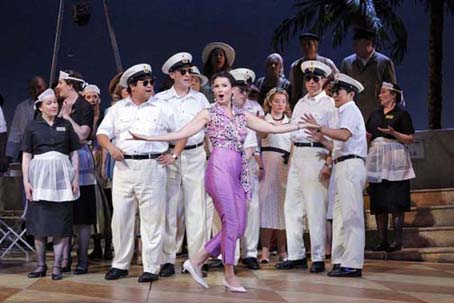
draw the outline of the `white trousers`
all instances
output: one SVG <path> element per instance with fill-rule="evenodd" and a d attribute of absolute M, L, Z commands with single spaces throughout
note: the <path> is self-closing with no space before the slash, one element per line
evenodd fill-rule
<path fill-rule="evenodd" d="M 113 267 L 125 270 L 129 269 L 130 263 L 134 250 L 134 229 L 137 207 L 139 207 L 140 221 L 140 231 L 142 242 L 142 256 L 144 271 L 157 274 L 160 268 L 160 258 L 162 247 L 162 238 L 164 227 L 166 186 L 166 168 L 158 164 L 156 160 L 149 159 L 143 160 L 129 160 L 117 161 L 114 168 L 114 174 L 112 188 L 113 207 L 114 209 L 112 219 L 112 238 L 115 254 L 112 264 Z"/>
<path fill-rule="evenodd" d="M 178 248 L 177 241 L 178 212 L 179 204 L 182 203 L 182 207 L 184 211 L 184 219 L 187 238 L 188 250 L 189 257 L 193 256 L 206 244 L 208 231 L 206 223 L 206 209 L 205 188 L 204 184 L 205 176 L 206 154 L 203 146 L 197 148 L 183 151 L 179 160 L 167 167 L 167 195 L 165 233 L 162 254 L 162 263 L 173 263 L 174 265 Z"/>
<path fill-rule="evenodd" d="M 333 229 L 332 264 L 339 264 L 343 267 L 355 268 L 359 269 L 363 268 L 364 258 L 365 239 L 364 206 L 363 191 L 366 180 L 366 168 L 363 160 L 359 159 L 350 159 L 336 164 L 335 177 L 336 193 L 333 212 Z"/>
<path fill-rule="evenodd" d="M 304 232 L 304 216 L 306 216 L 309 230 L 311 247 L 311 257 L 313 262 L 324 261 L 325 256 L 326 220 L 328 193 L 327 181 L 320 181 L 319 175 L 320 171 L 323 166 L 328 153 L 326 149 L 322 148 L 304 147 L 294 147 L 292 155 L 288 177 L 287 188 L 285 200 L 285 216 L 288 256 L 288 260 L 298 260 L 306 257 L 306 251 L 303 238 Z"/>
<path fill-rule="evenodd" d="M 251 183 L 252 196 L 251 200 L 247 202 L 248 211 L 247 214 L 247 223 L 244 235 L 240 240 L 241 254 L 241 258 L 257 258 L 258 253 L 257 250 L 259 240 L 260 224 L 260 213 L 259 194 L 259 190 L 260 184 L 258 176 L 259 172 L 259 167 L 254 157 L 252 157 L 249 162 L 249 171 Z M 236 259 L 238 259 L 238 254 L 236 254 Z"/>

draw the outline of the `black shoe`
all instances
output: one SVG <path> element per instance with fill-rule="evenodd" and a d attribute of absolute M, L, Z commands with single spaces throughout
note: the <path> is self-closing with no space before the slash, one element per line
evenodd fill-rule
<path fill-rule="evenodd" d="M 223 269 L 224 267 L 223 263 L 221 259 L 215 259 L 211 261 L 208 265 L 210 269 Z"/>
<path fill-rule="evenodd" d="M 402 249 L 402 244 L 398 242 L 392 242 L 387 249 L 387 252 L 391 252 L 398 251 Z"/>
<path fill-rule="evenodd" d="M 101 249 L 95 249 L 88 255 L 88 259 L 91 260 L 102 260 L 103 258 L 103 253 Z"/>
<path fill-rule="evenodd" d="M 159 279 L 159 275 L 158 274 L 148 273 L 150 272 L 145 272 L 138 278 L 138 282 L 141 283 L 151 282 L 155 281 Z"/>
<path fill-rule="evenodd" d="M 341 266 L 339 265 L 341 264 L 333 264 L 333 266 L 330 272 L 338 270 Z"/>
<path fill-rule="evenodd" d="M 70 272 L 71 270 L 72 262 L 72 258 L 70 257 L 69 259 L 65 259 L 63 260 L 68 260 L 67 265 L 63 267 L 62 268 L 62 272 Z"/>
<path fill-rule="evenodd" d="M 46 276 L 47 270 L 47 265 L 38 265 L 34 272 L 33 271 L 27 274 L 27 277 L 30 278 L 37 278 Z M 37 271 L 36 269 L 41 269 Z"/>
<path fill-rule="evenodd" d="M 205 278 L 208 276 L 209 266 L 208 264 L 203 264 L 202 267 L 202 277 Z"/>
<path fill-rule="evenodd" d="M 54 266 L 54 269 L 58 268 L 59 273 L 56 274 L 52 273 L 51 278 L 53 280 L 62 280 L 63 276 L 61 270 L 61 268 L 59 267 Z"/>
<path fill-rule="evenodd" d="M 113 260 L 113 258 L 112 249 L 110 248 L 105 248 L 104 255 L 104 260 Z"/>
<path fill-rule="evenodd" d="M 287 270 L 296 268 L 307 269 L 308 267 L 306 258 L 302 259 L 296 260 L 288 260 L 281 262 L 280 262 L 275 265 L 276 269 L 281 270 Z"/>
<path fill-rule="evenodd" d="M 128 274 L 128 270 L 124 270 L 116 268 L 112 268 L 106 273 L 105 278 L 105 280 L 116 280 L 121 278 L 122 277 L 126 277 Z"/>
<path fill-rule="evenodd" d="M 246 258 L 242 259 L 242 263 L 247 266 L 248 269 L 253 270 L 258 270 L 260 268 L 258 263 L 257 258 L 251 257 Z"/>
<path fill-rule="evenodd" d="M 168 277 L 174 275 L 175 273 L 174 265 L 170 263 L 165 263 L 161 268 L 159 274 L 160 277 Z"/>
<path fill-rule="evenodd" d="M 325 263 L 322 261 L 318 261 L 320 262 L 312 262 L 312 264 L 310 270 L 311 273 L 317 273 L 324 272 L 325 270 Z"/>
<path fill-rule="evenodd" d="M 339 267 L 339 268 L 328 273 L 328 276 L 333 277 L 361 277 L 362 275 L 362 269 L 349 268 L 343 267 Z"/>
<path fill-rule="evenodd" d="M 74 269 L 74 274 L 77 275 L 87 274 L 88 272 L 88 262 L 79 262 L 77 265 L 75 271 Z"/>
<path fill-rule="evenodd" d="M 373 248 L 372 247 L 372 251 L 387 251 L 389 247 L 388 243 L 381 243 L 379 244 Z"/>

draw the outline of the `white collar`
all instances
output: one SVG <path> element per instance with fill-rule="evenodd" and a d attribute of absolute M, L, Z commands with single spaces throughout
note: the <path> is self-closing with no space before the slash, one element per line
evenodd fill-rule
<path fill-rule="evenodd" d="M 347 102 L 338 108 L 339 113 L 343 112 L 344 110 L 350 106 L 355 104 L 353 100 L 351 100 Z"/>
<path fill-rule="evenodd" d="M 305 95 L 304 100 L 306 102 L 314 102 L 319 103 L 321 99 L 327 96 L 325 90 L 322 90 L 320 93 L 315 96 L 312 97 L 307 94 Z"/>

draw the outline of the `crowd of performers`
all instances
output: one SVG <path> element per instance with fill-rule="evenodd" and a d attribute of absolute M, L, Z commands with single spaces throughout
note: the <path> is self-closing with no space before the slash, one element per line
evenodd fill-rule
<path fill-rule="evenodd" d="M 354 37 L 354 54 L 343 59 L 339 72 L 333 61 L 318 54 L 318 37 L 313 34 L 301 34 L 300 40 L 303 56 L 291 65 L 289 80 L 285 77 L 282 57 L 276 53 L 268 55 L 264 77 L 257 79 L 254 72 L 247 68 L 232 68 L 236 52 L 230 45 L 220 42 L 209 43 L 202 52 L 203 74 L 192 63 L 192 54 L 182 51 L 168 58 L 160 70 L 169 78 L 165 87 L 155 92 L 153 67 L 146 63 L 134 65 L 112 78 L 109 88 L 113 103 L 103 113 L 100 109 L 100 91 L 96 85 L 88 84 L 82 75 L 72 70 L 61 71 L 54 89 L 48 89 L 41 78 L 34 79 L 30 89 L 32 98 L 18 105 L 10 130 L 6 154 L 12 161 L 21 154 L 24 190 L 28 205 L 26 220 L 27 233 L 34 236 L 39 265 L 27 275 L 32 278 L 46 276 L 46 238 L 52 237 L 54 256 L 51 279 L 62 280 L 62 273 L 73 270 L 75 274 L 87 274 L 90 257 L 112 260 L 112 266 L 105 276 L 106 281 L 127 277 L 134 253 L 144 266 L 138 282 L 149 282 L 174 275 L 176 258 L 185 237 L 188 256 L 182 267 L 199 285 L 208 288 L 205 278 L 209 267 L 221 266 L 224 271 L 223 285 L 232 292 L 247 292 L 235 274 L 235 267 L 240 261 L 253 271 L 270 262 L 270 255 L 276 250 L 280 260 L 274 266 L 279 270 L 308 267 L 304 233 L 309 230 L 311 273 L 325 272 L 325 255 L 331 255 L 330 277 L 361 277 L 364 260 L 365 234 L 363 191 L 366 185 L 371 201 L 371 212 L 376 216 L 380 242 L 373 250 L 395 251 L 402 248 L 402 229 L 404 214 L 410 207 L 409 180 L 415 177 L 406 145 L 412 142 L 414 131 L 410 116 L 404 109 L 403 93 L 397 84 L 392 61 L 374 49 L 374 32 L 358 29 Z M 387 237 L 388 216 L 391 212 L 396 237 L 389 245 Z M 71 248 L 77 243 L 77 266 L 72 268 Z M 94 234 L 94 251 L 88 256 L 90 237 Z M 102 237 L 105 243 L 103 255 L 101 244 Z"/>

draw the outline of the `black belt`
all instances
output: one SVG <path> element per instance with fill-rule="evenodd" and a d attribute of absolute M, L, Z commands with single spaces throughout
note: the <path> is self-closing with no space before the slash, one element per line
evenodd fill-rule
<path fill-rule="evenodd" d="M 194 145 L 185 146 L 184 150 L 189 150 L 197 148 L 203 145 L 204 143 L 203 141 Z M 169 144 L 169 148 L 175 148 L 175 145 L 171 144 Z"/>
<path fill-rule="evenodd" d="M 284 154 L 286 154 L 290 153 L 282 149 L 274 147 L 262 147 L 261 149 L 262 153 L 264 151 L 269 151 L 276 152 Z"/>
<path fill-rule="evenodd" d="M 364 158 L 361 157 L 356 155 L 347 155 L 339 157 L 338 158 L 333 160 L 334 164 L 336 164 L 342 162 L 346 160 L 353 159 L 360 159 L 364 161 Z"/>
<path fill-rule="evenodd" d="M 325 147 L 322 143 L 318 142 L 294 142 L 293 145 L 297 147 L 312 147 L 325 148 Z"/>
<path fill-rule="evenodd" d="M 162 155 L 163 154 L 157 153 L 147 153 L 149 154 L 145 154 L 127 155 L 123 155 L 124 159 L 142 160 L 147 159 L 155 159 Z"/>

